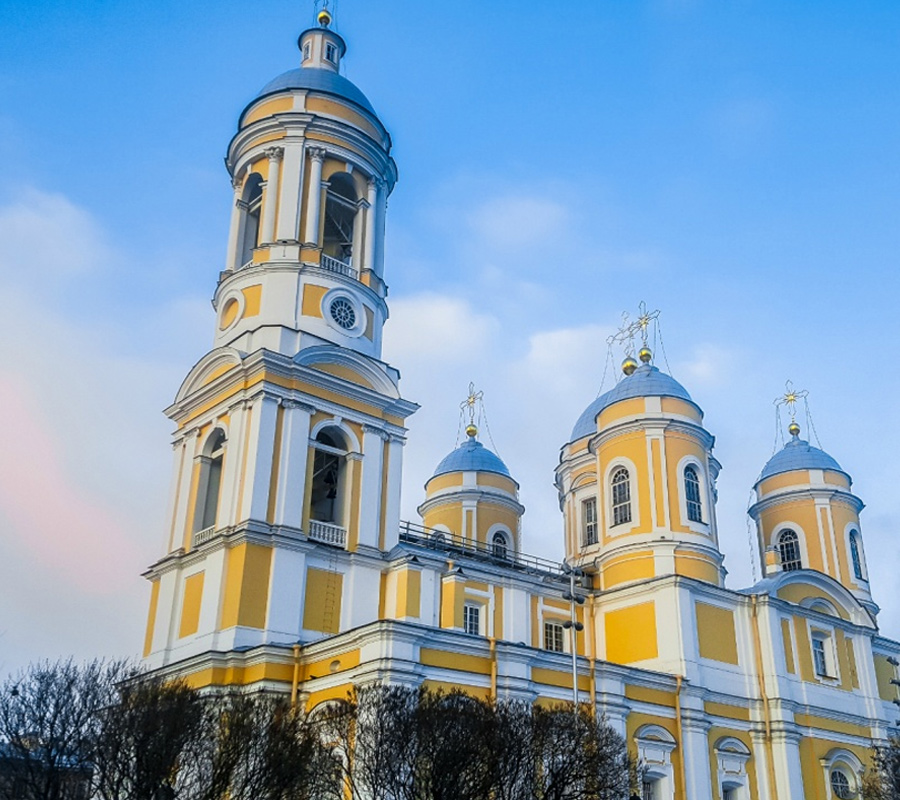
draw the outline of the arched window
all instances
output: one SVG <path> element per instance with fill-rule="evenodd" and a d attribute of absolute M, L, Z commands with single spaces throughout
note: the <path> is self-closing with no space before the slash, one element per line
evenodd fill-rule
<path fill-rule="evenodd" d="M 791 571 L 801 569 L 802 565 L 798 536 L 793 530 L 788 529 L 782 532 L 779 537 L 778 544 L 781 560 L 782 569 L 785 571 Z"/>
<path fill-rule="evenodd" d="M 863 580 L 863 576 L 859 542 L 859 535 L 857 531 L 853 530 L 849 535 L 850 551 L 854 575 L 857 580 Z"/>
<path fill-rule="evenodd" d="M 345 473 L 347 446 L 343 433 L 337 427 L 329 427 L 320 431 L 315 438 L 311 498 L 310 518 L 314 521 L 343 525 L 343 504 L 345 492 Z"/>
<path fill-rule="evenodd" d="M 497 531 L 492 535 L 491 550 L 493 556 L 499 559 L 507 559 L 509 547 L 507 538 L 503 532 Z"/>
<path fill-rule="evenodd" d="M 852 797 L 850 782 L 846 774 L 841 769 L 833 769 L 830 774 L 830 780 L 832 791 L 835 797 L 841 800 L 846 800 Z"/>
<path fill-rule="evenodd" d="M 260 213 L 262 201 L 262 177 L 257 173 L 252 173 L 248 178 L 244 188 L 242 204 L 242 220 L 238 267 L 244 266 L 250 263 L 253 257 L 253 250 L 257 247 L 260 227 Z"/>
<path fill-rule="evenodd" d="M 613 473 L 611 484 L 613 526 L 627 523 L 632 520 L 631 505 L 630 480 L 628 469 L 620 468 Z"/>
<path fill-rule="evenodd" d="M 194 532 L 207 530 L 215 527 L 220 493 L 222 471 L 226 439 L 224 431 L 217 429 L 208 439 L 203 449 L 198 485 L 194 519 Z"/>
<path fill-rule="evenodd" d="M 354 244 L 358 198 L 352 177 L 346 173 L 337 173 L 330 179 L 326 193 L 323 253 L 347 265 L 358 266 L 353 264 Z"/>
<path fill-rule="evenodd" d="M 702 522 L 702 512 L 700 488 L 700 483 L 696 469 L 693 465 L 689 465 L 684 468 L 684 486 L 688 520 L 695 522 Z"/>

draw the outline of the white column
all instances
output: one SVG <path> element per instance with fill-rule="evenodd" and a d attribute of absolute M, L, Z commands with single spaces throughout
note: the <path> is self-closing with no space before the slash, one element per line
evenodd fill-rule
<path fill-rule="evenodd" d="M 402 467 L 404 439 L 392 435 L 388 449 L 388 467 L 385 512 L 384 550 L 389 551 L 399 542 L 400 510 Z"/>
<path fill-rule="evenodd" d="M 374 269 L 379 278 L 383 279 L 384 269 L 384 255 L 385 233 L 387 210 L 387 191 L 385 183 L 379 181 L 377 196 L 376 217 L 375 240 L 375 258 Z"/>
<path fill-rule="evenodd" d="M 363 425 L 363 455 L 359 523 L 359 544 L 375 548 L 379 545 L 378 537 L 381 519 L 381 508 L 383 477 L 383 464 L 384 442 L 389 436 L 381 429 L 368 425 Z"/>
<path fill-rule="evenodd" d="M 300 529 L 302 524 L 302 517 L 309 443 L 310 420 L 315 408 L 296 401 L 287 399 L 282 401 L 284 412 L 281 443 L 276 443 L 280 448 L 280 470 L 278 478 L 274 523 Z"/>
<path fill-rule="evenodd" d="M 364 223 L 366 204 L 366 200 L 361 200 L 357 202 L 357 208 L 354 220 L 352 238 L 352 247 L 351 264 L 357 271 L 361 270 L 361 265 L 363 249 L 363 243 Z"/>
<path fill-rule="evenodd" d="M 306 149 L 310 156 L 311 164 L 309 187 L 307 202 L 306 229 L 303 242 L 314 245 L 319 244 L 319 232 L 323 163 L 326 152 L 324 148 L 310 147 Z"/>
<path fill-rule="evenodd" d="M 689 798 L 700 798 L 713 797 L 708 744 L 708 731 L 710 727 L 710 723 L 697 719 L 688 718 L 689 710 L 684 708 L 682 726 L 682 755 L 685 772 L 686 789 L 685 796 Z M 702 711 L 692 713 L 700 715 Z"/>
<path fill-rule="evenodd" d="M 231 216 L 225 266 L 226 270 L 233 270 L 241 266 L 238 262 L 239 256 L 239 245 L 243 220 L 242 211 L 243 207 L 242 200 L 242 179 L 234 178 L 232 182 L 234 190 L 234 199 Z"/>
<path fill-rule="evenodd" d="M 276 222 L 276 209 L 278 202 L 280 167 L 284 151 L 282 147 L 271 147 L 265 151 L 268 161 L 268 178 L 265 185 L 265 194 L 263 212 L 263 218 L 261 222 L 261 243 L 272 243 L 274 239 Z"/>
<path fill-rule="evenodd" d="M 282 241 L 299 241 L 300 200 L 304 167 L 304 139 L 295 140 L 286 139 L 280 172 L 280 194 L 279 207 L 276 223 L 276 239 Z"/>
<path fill-rule="evenodd" d="M 376 178 L 370 178 L 368 182 L 368 186 L 365 233 L 365 247 L 363 268 L 372 270 L 375 270 L 376 244 L 376 225 L 378 184 Z"/>
<path fill-rule="evenodd" d="M 173 470 L 170 488 L 170 499 L 167 519 L 169 524 L 165 554 L 173 552 L 183 545 L 185 526 L 185 516 L 190 494 L 193 458 L 193 452 L 195 448 L 198 428 L 187 433 L 173 446 Z"/>
<path fill-rule="evenodd" d="M 252 400 L 251 413 L 247 439 L 246 462 L 243 466 L 243 490 L 240 506 L 241 510 L 238 521 L 249 519 L 266 521 L 274 447 L 274 441 L 278 404 L 278 399 L 260 392 Z"/>
<path fill-rule="evenodd" d="M 237 522 L 237 516 L 239 505 L 239 489 L 242 470 L 245 420 L 249 411 L 248 404 L 242 400 L 229 408 L 229 428 L 221 480 L 218 524 L 220 528 L 233 525 Z"/>

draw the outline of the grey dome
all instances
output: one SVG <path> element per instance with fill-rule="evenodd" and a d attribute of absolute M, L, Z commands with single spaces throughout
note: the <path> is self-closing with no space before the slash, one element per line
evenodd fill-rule
<path fill-rule="evenodd" d="M 512 479 L 509 470 L 502 460 L 473 437 L 468 437 L 466 441 L 445 457 L 438 465 L 432 477 L 452 472 L 467 471 L 475 471 L 496 473 Z"/>
<path fill-rule="evenodd" d="M 375 111 L 368 99 L 351 81 L 332 70 L 312 67 L 301 67 L 290 70 L 278 76 L 265 85 L 258 95 L 256 99 L 279 92 L 297 89 L 311 90 L 333 95 L 349 101 L 361 107 L 373 115 L 377 116 Z"/>
<path fill-rule="evenodd" d="M 836 460 L 820 449 L 811 446 L 808 442 L 795 436 L 782 449 L 772 456 L 763 469 L 757 482 L 761 481 L 772 476 L 790 471 L 816 469 L 837 471 L 846 474 Z"/>
<path fill-rule="evenodd" d="M 650 364 L 642 364 L 629 376 L 623 377 L 616 386 L 593 401 L 578 419 L 572 431 L 570 441 L 574 441 L 596 432 L 596 417 L 604 409 L 622 400 L 649 396 L 672 397 L 694 403 L 686 389 L 673 378 Z"/>

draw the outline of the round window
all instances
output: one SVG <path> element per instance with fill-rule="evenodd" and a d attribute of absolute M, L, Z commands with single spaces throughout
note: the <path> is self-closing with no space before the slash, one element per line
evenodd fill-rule
<path fill-rule="evenodd" d="M 835 770 L 831 772 L 831 784 L 834 795 L 841 800 L 849 800 L 852 796 L 850 784 L 846 775 L 841 770 Z"/>
<path fill-rule="evenodd" d="M 329 310 L 332 318 L 339 326 L 347 330 L 352 329 L 356 323 L 356 313 L 350 301 L 343 297 L 339 297 L 331 302 Z"/>

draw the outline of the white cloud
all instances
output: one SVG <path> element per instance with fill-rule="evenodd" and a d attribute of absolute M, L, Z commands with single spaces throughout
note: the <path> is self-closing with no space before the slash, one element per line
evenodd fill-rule
<path fill-rule="evenodd" d="M 545 243 L 558 241 L 564 234 L 569 218 L 568 209 L 561 203 L 544 198 L 515 193 L 490 197 L 475 207 L 467 217 L 468 224 L 479 239 L 479 246 L 492 250 L 518 250 Z"/>

